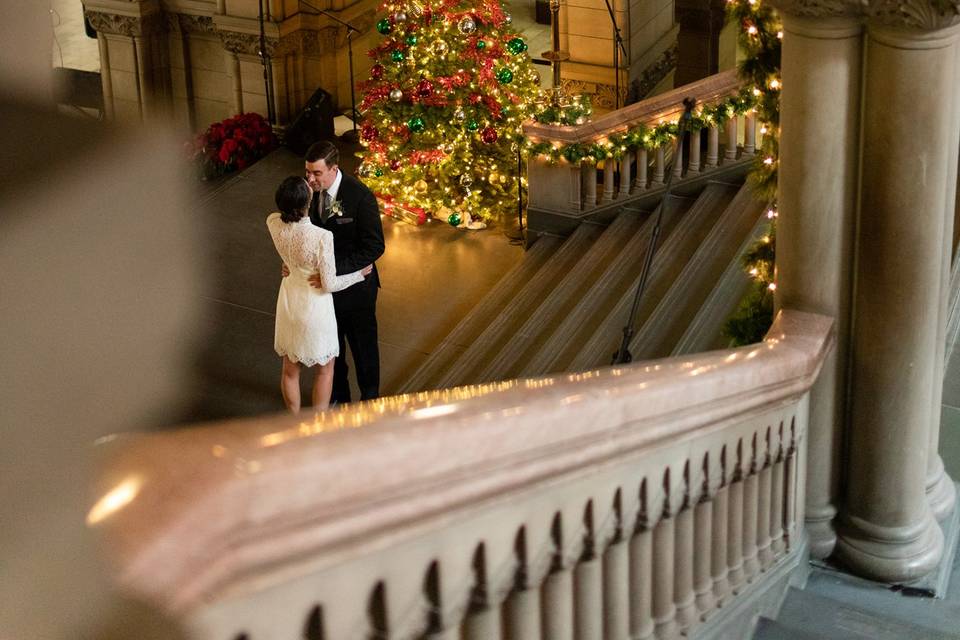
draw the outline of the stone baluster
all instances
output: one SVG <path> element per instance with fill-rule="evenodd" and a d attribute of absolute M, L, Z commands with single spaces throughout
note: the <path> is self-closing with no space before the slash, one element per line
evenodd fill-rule
<path fill-rule="evenodd" d="M 753 156 L 756 150 L 756 112 L 752 109 L 744 115 L 744 144 L 742 152 L 743 156 Z"/>
<path fill-rule="evenodd" d="M 674 573 L 675 538 L 675 519 L 666 513 L 653 529 L 653 580 L 652 601 L 656 640 L 664 640 L 677 637 L 679 631 L 676 618 L 676 607 L 674 601 L 675 586 Z"/>
<path fill-rule="evenodd" d="M 659 145 L 655 151 L 654 168 L 650 187 L 663 186 L 665 177 L 665 145 Z"/>
<path fill-rule="evenodd" d="M 612 158 L 608 158 L 604 160 L 603 173 L 604 177 L 603 182 L 602 202 L 609 202 L 613 200 L 615 189 L 615 175 L 616 161 Z"/>
<path fill-rule="evenodd" d="M 674 600 L 677 611 L 676 618 L 681 629 L 685 632 L 691 629 L 698 620 L 694 590 L 694 560 L 695 556 L 694 537 L 694 510 L 686 504 L 679 512 L 675 519 L 674 581 Z"/>
<path fill-rule="evenodd" d="M 857 200 L 862 29 L 860 21 L 851 17 L 824 16 L 813 19 L 798 17 L 784 6 L 784 37 L 782 74 L 779 207 L 777 227 L 777 287 L 775 301 L 778 308 L 788 308 L 824 314 L 836 319 L 837 345 L 830 353 L 810 394 L 809 461 L 805 526 L 813 558 L 825 558 L 832 554 L 836 541 L 834 521 L 837 511 L 841 442 L 847 402 L 848 362 Z M 824 60 L 838 60 L 838 65 L 823 65 Z M 819 247 L 816 255 L 808 249 L 813 246 Z"/>
<path fill-rule="evenodd" d="M 634 190 L 639 192 L 647 189 L 648 175 L 648 152 L 646 148 L 640 146 L 636 153 L 637 172 L 634 185 Z"/>
<path fill-rule="evenodd" d="M 684 160 L 683 151 L 683 147 L 682 142 L 674 146 L 675 150 L 675 154 L 673 162 L 672 173 L 674 179 L 678 179 L 682 177 Z"/>
<path fill-rule="evenodd" d="M 783 422 L 779 426 L 776 451 L 773 457 L 771 480 L 771 503 L 769 527 L 772 553 L 774 558 L 780 557 L 784 550 L 784 540 L 783 536 L 784 522 L 784 484 L 786 471 L 784 461 L 784 443 Z"/>
<path fill-rule="evenodd" d="M 584 525 L 586 532 L 582 554 L 574 569 L 574 637 L 578 640 L 603 640 L 603 582 L 602 561 L 597 555 L 597 541 L 593 518 L 593 505 L 591 501 L 584 512 Z M 612 167 L 612 162 L 608 162 Z"/>
<path fill-rule="evenodd" d="M 745 578 L 750 581 L 759 573 L 760 565 L 758 559 L 758 550 L 757 545 L 758 531 L 759 480 L 758 476 L 757 435 L 755 432 L 752 443 L 750 463 L 743 482 L 744 489 L 743 496 L 743 529 L 742 533 L 743 553 L 743 562 Z"/>
<path fill-rule="evenodd" d="M 637 520 L 636 529 L 629 542 L 630 621 L 630 636 L 632 640 L 649 640 L 653 637 L 654 631 L 652 600 L 653 570 L 653 552 L 652 525 L 649 521 L 650 506 L 647 499 L 647 480 L 641 483 L 640 498 L 640 508 Z"/>
<path fill-rule="evenodd" d="M 737 457 L 737 465 L 734 471 L 733 480 L 729 487 L 728 522 L 728 542 L 726 550 L 727 555 L 728 575 L 730 586 L 734 593 L 738 593 L 744 580 L 743 559 L 743 514 L 744 486 L 742 474 L 742 441 L 738 444 Z"/>
<path fill-rule="evenodd" d="M 501 631 L 500 607 L 494 603 L 489 605 L 485 605 L 469 612 L 463 623 L 463 640 L 499 640 Z"/>
<path fill-rule="evenodd" d="M 544 637 L 559 640 L 573 640 L 574 619 L 573 608 L 573 582 L 572 571 L 568 566 L 552 572 L 546 579 L 543 588 L 543 616 L 542 620 Z"/>
<path fill-rule="evenodd" d="M 696 174 L 700 172 L 701 154 L 701 128 L 689 133 L 689 160 L 687 170 L 688 174 Z"/>
<path fill-rule="evenodd" d="M 799 541 L 796 530 L 796 517 L 798 490 L 797 482 L 798 478 L 797 464 L 798 460 L 794 428 L 791 423 L 790 432 L 790 444 L 784 461 L 785 471 L 785 481 L 786 487 L 784 505 L 783 536 L 786 550 L 790 552 Z"/>
<path fill-rule="evenodd" d="M 535 550 L 529 550 L 526 527 L 522 527 L 516 536 L 514 548 L 517 559 L 517 570 L 514 577 L 513 588 L 503 606 L 504 633 L 506 640 L 522 640 L 541 637 L 541 586 L 549 569 L 548 562 L 531 563 L 529 558 L 542 556 Z"/>
<path fill-rule="evenodd" d="M 704 169 L 713 169 L 718 166 L 719 154 L 719 126 L 713 125 L 708 128 L 707 133 L 708 138 L 707 151 L 704 167 Z"/>
<path fill-rule="evenodd" d="M 560 640 L 574 640 L 574 596 L 573 573 L 569 558 L 577 556 L 565 550 L 561 514 L 557 513 L 553 522 L 551 535 L 555 546 L 551 571 L 544 581 L 542 597 L 542 624 L 544 637 Z"/>
<path fill-rule="evenodd" d="M 631 159 L 632 153 L 628 151 L 624 151 L 619 163 L 620 183 L 619 192 L 619 196 L 621 199 L 626 197 L 630 194 L 631 178 Z"/>
<path fill-rule="evenodd" d="M 738 138 L 737 123 L 738 125 L 738 116 L 735 115 L 728 118 L 724 126 L 726 137 L 726 142 L 723 159 L 723 164 L 727 164 L 736 160 L 737 156 Z"/>
<path fill-rule="evenodd" d="M 597 172 L 596 167 L 591 161 L 585 160 L 581 162 L 581 175 L 583 180 L 584 196 L 584 208 L 589 209 L 594 208 L 597 203 Z"/>
<path fill-rule="evenodd" d="M 713 583 L 711 575 L 713 515 L 713 501 L 715 492 L 711 490 L 711 486 L 709 456 L 705 456 L 703 464 L 703 481 L 702 492 L 694 510 L 694 585 L 695 599 L 698 611 L 703 614 L 713 609 L 716 603 L 713 592 Z"/>
<path fill-rule="evenodd" d="M 771 502 L 771 482 L 772 470 L 770 456 L 770 444 L 771 432 L 769 426 L 765 438 L 766 444 L 760 464 L 760 471 L 758 475 L 758 492 L 759 496 L 757 526 L 757 551 L 761 569 L 765 570 L 772 565 L 773 557 L 771 546 L 770 524 Z"/>
<path fill-rule="evenodd" d="M 713 585 L 713 593 L 717 604 L 724 604 L 730 592 L 729 575 L 729 566 L 727 562 L 728 542 L 729 502 L 729 486 L 727 468 L 727 450 L 725 446 L 720 453 L 720 484 L 712 502 L 711 541 L 711 578 Z"/>
<path fill-rule="evenodd" d="M 627 640 L 631 639 L 629 623 L 629 589 L 630 585 L 629 576 L 629 546 L 627 542 L 621 539 L 616 539 L 607 549 L 604 554 L 603 567 L 603 592 L 604 632 L 603 637 L 607 640 Z"/>

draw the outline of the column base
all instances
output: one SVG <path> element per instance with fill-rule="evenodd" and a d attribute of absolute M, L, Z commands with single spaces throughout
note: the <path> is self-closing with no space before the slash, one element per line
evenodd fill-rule
<path fill-rule="evenodd" d="M 956 491 L 954 483 L 946 472 L 939 454 L 936 455 L 934 474 L 929 475 L 926 490 L 926 496 L 934 516 L 938 522 L 942 522 L 953 514 L 956 501 Z"/>
<path fill-rule="evenodd" d="M 855 518 L 846 518 L 839 528 L 835 557 L 837 561 L 854 574 L 876 581 L 890 583 L 904 583 L 922 579 L 936 569 L 944 553 L 944 535 L 932 514 L 928 511 L 921 522 L 909 528 L 901 527 L 884 527 Z"/>
<path fill-rule="evenodd" d="M 806 517 L 804 522 L 809 544 L 811 557 L 820 560 L 828 558 L 833 552 L 837 543 L 837 535 L 834 523 L 837 511 L 832 505 L 826 505 L 818 512 L 809 506 L 807 508 Z"/>

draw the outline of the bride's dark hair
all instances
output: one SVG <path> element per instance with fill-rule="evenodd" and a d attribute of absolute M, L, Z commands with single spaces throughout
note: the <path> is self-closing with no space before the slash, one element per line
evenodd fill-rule
<path fill-rule="evenodd" d="M 278 188 L 275 195 L 275 202 L 281 214 L 281 221 L 288 223 L 297 222 L 304 216 L 312 198 L 312 191 L 303 177 L 295 176 L 290 176 L 283 181 Z"/>

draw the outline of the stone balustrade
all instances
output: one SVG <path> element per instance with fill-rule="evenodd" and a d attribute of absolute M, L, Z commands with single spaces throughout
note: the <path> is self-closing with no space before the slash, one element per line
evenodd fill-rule
<path fill-rule="evenodd" d="M 651 150 L 642 146 L 635 149 L 621 149 L 622 155 L 597 163 L 588 158 L 574 164 L 563 160 L 556 162 L 541 156 L 531 156 L 528 162 L 529 200 L 528 207 L 532 217 L 545 212 L 577 216 L 587 214 L 605 206 L 621 204 L 629 197 L 652 192 L 664 186 L 676 143 L 671 140 Z M 622 134 L 639 125 L 652 128 L 663 122 L 676 121 L 683 111 L 683 99 L 693 96 L 699 105 L 715 103 L 737 94 L 743 85 L 734 70 L 729 70 L 612 112 L 579 126 L 565 126 L 530 123 L 524 125 L 525 135 L 534 143 L 550 142 L 555 148 L 575 143 L 588 144 L 606 141 L 610 135 Z M 687 158 L 680 157 L 673 165 L 674 179 L 697 176 L 728 166 L 754 154 L 759 145 L 757 120 L 753 112 L 728 119 L 725 123 L 690 132 Z M 724 144 L 720 144 L 722 129 Z"/>
<path fill-rule="evenodd" d="M 754 618 L 741 604 L 753 594 L 770 591 L 764 580 L 804 558 L 803 509 L 808 392 L 834 342 L 831 319 L 813 314 L 783 311 L 763 344 L 576 374 L 504 382 L 387 398 L 309 417 L 280 416 L 114 440 L 104 446 L 105 462 L 88 522 L 108 548 L 118 586 L 164 608 L 200 637 L 225 640 L 283 638 L 676 638 L 711 619 L 716 626 L 727 611 L 743 625 Z"/>

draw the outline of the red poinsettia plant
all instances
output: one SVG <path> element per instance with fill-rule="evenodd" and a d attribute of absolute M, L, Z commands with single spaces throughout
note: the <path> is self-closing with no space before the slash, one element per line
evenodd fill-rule
<path fill-rule="evenodd" d="M 200 166 L 204 176 L 220 175 L 245 168 L 277 147 L 277 139 L 269 123 L 258 113 L 244 113 L 210 125 L 206 131 L 187 144 L 185 149 Z"/>

